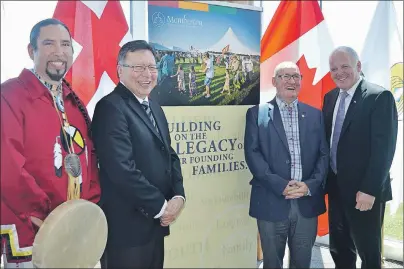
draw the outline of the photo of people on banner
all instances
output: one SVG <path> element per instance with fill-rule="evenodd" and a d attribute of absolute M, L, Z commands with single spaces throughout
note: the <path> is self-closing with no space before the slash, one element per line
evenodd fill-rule
<path fill-rule="evenodd" d="M 151 98 L 158 101 L 163 106 L 189 106 L 212 105 L 251 105 L 259 103 L 260 63 L 259 55 L 260 45 L 260 17 L 254 11 L 210 5 L 208 10 L 192 10 L 184 8 L 171 6 L 163 6 L 167 2 L 150 1 L 149 6 L 149 40 L 156 52 L 156 59 L 158 70 L 158 84 L 151 94 Z M 248 24 L 240 23 L 249 20 Z"/>

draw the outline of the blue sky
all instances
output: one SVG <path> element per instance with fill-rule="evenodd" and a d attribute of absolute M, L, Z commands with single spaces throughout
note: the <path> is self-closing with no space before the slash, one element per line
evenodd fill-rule
<path fill-rule="evenodd" d="M 226 14 L 222 13 L 198 11 L 175 8 L 155 6 L 149 5 L 149 41 L 155 43 L 162 43 L 166 46 L 176 46 L 185 49 L 189 49 L 191 45 L 197 48 L 202 49 L 208 48 L 218 42 L 225 33 L 230 26 L 238 39 L 246 46 L 256 51 L 260 52 L 260 12 L 248 10 L 237 9 L 236 14 Z M 186 15 L 187 19 L 193 19 L 201 21 L 203 26 L 188 27 L 183 25 L 172 24 L 166 23 L 160 27 L 156 27 L 152 22 L 152 17 L 155 12 L 161 12 L 165 17 L 170 16 L 182 18 Z"/>

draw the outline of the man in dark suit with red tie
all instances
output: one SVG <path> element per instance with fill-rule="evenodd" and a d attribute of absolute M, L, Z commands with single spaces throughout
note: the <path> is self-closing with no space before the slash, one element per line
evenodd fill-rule
<path fill-rule="evenodd" d="M 327 93 L 324 99 L 323 112 L 325 121 L 327 140 L 330 146 L 330 167 L 326 187 L 329 197 L 330 250 L 337 268 L 356 268 L 356 258 L 358 253 L 362 262 L 362 268 L 381 268 L 381 230 L 385 208 L 385 202 L 391 200 L 392 196 L 389 171 L 392 163 L 396 145 L 398 122 L 397 111 L 394 98 L 390 91 L 371 83 L 360 76 L 361 72 L 361 63 L 356 52 L 350 47 L 339 47 L 333 51 L 329 59 L 331 75 L 338 88 Z"/>
<path fill-rule="evenodd" d="M 179 158 L 170 145 L 171 143 L 167 120 L 161 107 L 148 96 L 157 83 L 158 72 L 155 59 L 155 53 L 150 45 L 144 41 L 137 40 L 129 42 L 122 47 L 119 53 L 117 68 L 120 81 L 114 91 L 100 100 L 95 109 L 92 127 L 95 146 L 99 158 L 101 186 L 102 193 L 101 204 L 107 218 L 109 227 L 107 246 L 101 263 L 103 268 L 163 268 L 164 260 L 164 237 L 169 234 L 169 225 L 178 217 L 185 202 L 185 196 Z"/>

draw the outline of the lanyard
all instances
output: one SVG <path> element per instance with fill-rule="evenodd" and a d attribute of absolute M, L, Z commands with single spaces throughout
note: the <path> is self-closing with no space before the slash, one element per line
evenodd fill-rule
<path fill-rule="evenodd" d="M 62 82 L 58 85 L 53 85 L 43 80 L 35 71 L 36 70 L 31 70 L 35 75 L 49 91 L 52 97 L 55 109 L 59 119 L 60 125 L 61 123 L 62 130 L 66 143 L 68 149 L 68 153 L 74 153 L 74 148 L 72 139 L 71 135 L 69 140 L 66 132 L 66 128 L 68 130 L 70 126 L 64 106 L 62 95 Z M 57 93 L 55 96 L 55 92 Z M 61 113 L 62 117 L 60 115 Z M 63 123 L 62 121 L 63 118 Z"/>
<path fill-rule="evenodd" d="M 32 71 L 36 76 L 50 92 L 52 97 L 55 109 L 58 116 L 61 127 L 66 144 L 68 153 L 64 158 L 65 168 L 68 175 L 67 200 L 77 199 L 81 198 L 80 197 L 82 176 L 80 159 L 76 153 L 75 155 L 74 149 L 72 135 L 67 136 L 66 128 L 68 130 L 70 126 L 64 106 L 63 102 L 62 83 L 58 85 L 53 85 L 44 81 L 33 69 Z M 57 150 L 54 166 L 60 176 L 61 174 L 61 151 Z M 56 141 L 55 148 L 59 147 Z M 59 159 L 59 162 L 55 161 Z"/>

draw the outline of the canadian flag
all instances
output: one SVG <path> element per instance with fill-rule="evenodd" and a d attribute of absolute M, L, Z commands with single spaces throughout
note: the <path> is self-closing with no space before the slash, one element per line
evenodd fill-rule
<path fill-rule="evenodd" d="M 281 1 L 261 40 L 261 56 L 260 75 L 261 92 L 260 103 L 268 102 L 276 96 L 276 90 L 272 83 L 272 79 L 275 67 L 280 63 L 284 61 L 291 61 L 297 64 L 303 77 L 301 91 L 299 95 L 299 101 L 321 109 L 324 95 L 335 87 L 335 85 L 330 76 L 328 59 L 330 54 L 334 48 L 333 43 L 319 5 L 317 1 Z M 320 236 L 328 235 L 328 219 L 327 212 L 319 217 L 318 234 Z"/>
<path fill-rule="evenodd" d="M 302 89 L 299 95 L 299 100 L 318 108 L 322 107 L 322 98 L 327 92 L 335 87 L 330 75 L 328 59 L 330 54 L 334 48 L 333 43 L 323 16 L 319 6 L 318 1 L 281 1 L 261 41 L 261 96 L 260 103 L 269 101 L 275 96 L 276 91 L 272 83 L 272 77 L 276 65 L 283 61 L 291 61 L 297 63 L 303 76 L 302 85 Z"/>
<path fill-rule="evenodd" d="M 121 46 L 132 39 L 126 19 L 119 1 L 58 1 L 53 17 L 65 23 L 72 34 L 74 53 L 74 61 L 72 66 L 66 75 L 66 79 L 87 107 L 90 117 L 92 117 L 96 103 L 104 96 L 112 91 L 119 81 L 117 74 L 116 67 L 118 54 Z"/>

